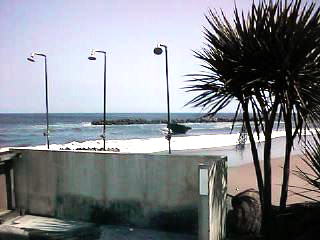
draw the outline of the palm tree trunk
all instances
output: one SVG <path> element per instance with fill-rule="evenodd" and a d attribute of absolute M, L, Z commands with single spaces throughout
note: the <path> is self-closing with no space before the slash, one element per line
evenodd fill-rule
<path fill-rule="evenodd" d="M 283 211 L 286 209 L 287 198 L 288 194 L 288 188 L 290 172 L 290 157 L 293 144 L 292 128 L 291 115 L 291 111 L 288 113 L 284 114 L 285 120 L 286 141 L 285 161 L 284 163 L 283 174 L 283 179 L 281 192 L 280 203 L 280 210 Z"/>
<path fill-rule="evenodd" d="M 263 184 L 263 180 L 261 168 L 260 164 L 259 159 L 258 153 L 252 129 L 250 123 L 250 119 L 248 111 L 248 104 L 244 104 L 243 109 L 243 118 L 247 131 L 249 138 L 253 160 L 254 165 L 255 169 L 256 176 L 259 193 L 260 198 L 261 206 L 263 206 L 263 188 L 264 190 Z"/>
<path fill-rule="evenodd" d="M 272 239 L 270 238 L 271 232 L 271 219 L 272 197 L 272 187 L 271 189 L 272 183 L 271 161 L 270 157 L 271 149 L 272 137 L 271 139 L 272 127 L 270 121 L 266 121 L 265 128 L 265 135 L 264 156 L 264 192 L 263 217 L 264 215 L 263 220 L 264 220 L 263 225 L 263 230 L 267 239 Z"/>
<path fill-rule="evenodd" d="M 274 122 L 276 117 L 276 113 L 279 105 L 279 101 L 277 97 L 273 102 L 271 109 L 272 109 L 269 116 L 268 112 L 263 112 L 264 116 L 265 124 L 265 130 L 264 159 L 264 196 L 263 209 L 262 207 L 263 213 L 263 220 L 262 225 L 264 234 L 267 240 L 271 240 L 272 238 L 272 182 L 272 178 L 271 159 L 270 154 L 271 156 L 272 134 Z"/>

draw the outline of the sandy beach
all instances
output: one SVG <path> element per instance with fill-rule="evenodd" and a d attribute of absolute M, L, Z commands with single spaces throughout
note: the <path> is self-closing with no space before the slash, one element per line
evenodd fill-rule
<path fill-rule="evenodd" d="M 248 143 L 243 150 L 237 150 L 235 145 L 229 146 L 204 149 L 196 149 L 180 151 L 176 151 L 174 153 L 190 155 L 216 155 L 227 156 L 228 160 L 228 194 L 235 195 L 247 189 L 252 188 L 257 189 L 256 176 L 252 158 L 251 148 Z M 273 204 L 278 205 L 280 200 L 282 179 L 283 175 L 284 150 L 285 146 L 285 138 L 279 137 L 272 140 L 271 162 L 272 166 L 272 196 Z M 303 149 L 303 144 L 296 139 L 294 145 L 295 146 L 292 150 L 291 161 L 291 171 L 297 170 L 297 166 L 304 171 L 310 172 L 309 167 L 301 160 Z M 291 173 L 289 185 L 299 187 L 303 187 L 312 188 L 298 177 Z M 300 202 L 311 201 L 307 199 L 289 192 L 288 195 L 288 204 L 291 204 Z M 257 144 L 258 153 L 261 159 L 263 155 L 264 142 Z M 302 189 L 292 187 L 288 189 L 295 192 L 302 192 Z M 317 198 L 317 195 L 309 192 L 307 195 L 320 200 L 320 196 Z M 312 139 L 308 135 L 307 140 L 312 142 Z M 263 167 L 263 162 L 261 162 L 261 166 Z"/>
<path fill-rule="evenodd" d="M 243 165 L 234 167 L 229 167 L 228 172 L 228 190 L 229 194 L 234 195 L 249 188 L 253 188 L 257 189 L 256 178 L 255 171 L 253 163 L 248 163 Z M 279 205 L 279 203 L 281 192 L 283 158 L 275 158 L 271 160 L 272 166 L 272 200 L 274 205 Z M 297 166 L 301 169 L 310 172 L 310 170 L 306 164 L 301 160 L 301 155 L 293 155 L 291 159 L 291 170 L 296 170 Z M 311 187 L 295 175 L 291 174 L 290 179 L 289 185 L 293 186 L 304 187 Z M 300 202 L 309 201 L 307 199 L 294 194 L 290 192 L 288 194 L 288 204 L 291 204 Z M 296 188 L 290 188 L 288 189 L 297 192 L 304 191 Z M 316 194 L 310 193 L 307 195 L 317 199 Z"/>

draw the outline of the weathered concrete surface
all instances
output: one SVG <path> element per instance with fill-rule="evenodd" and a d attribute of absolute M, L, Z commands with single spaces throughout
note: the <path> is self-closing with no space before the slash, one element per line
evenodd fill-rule
<path fill-rule="evenodd" d="M 218 161 L 214 164 L 210 165 L 209 170 L 209 199 L 208 203 L 209 215 L 209 240 L 221 240 L 225 239 L 226 235 L 226 226 L 227 204 L 227 172 L 226 157 L 224 161 Z"/>
<path fill-rule="evenodd" d="M 12 193 L 12 184 L 11 167 L 12 167 L 11 160 L 17 157 L 18 155 L 19 154 L 13 152 L 7 151 L 0 151 L 0 211 L 2 210 L 11 209 L 13 208 Z"/>
<path fill-rule="evenodd" d="M 128 224 L 132 226 L 162 229 L 166 231 L 197 233 L 199 198 L 198 173 L 198 167 L 200 163 L 206 164 L 216 170 L 214 174 L 219 173 L 219 177 L 212 177 L 211 190 L 217 188 L 213 194 L 213 204 L 220 204 L 225 195 L 222 185 L 226 184 L 226 159 L 216 156 L 155 155 L 147 154 L 119 154 L 90 152 L 51 151 L 41 150 L 24 150 L 19 150 L 22 154 L 20 159 L 14 160 L 15 193 L 17 208 L 24 208 L 27 213 L 76 220 L 91 221 L 104 224 Z M 222 222 L 218 219 L 223 219 L 224 207 L 213 206 L 214 211 L 210 213 L 216 224 Z M 215 225 L 215 231 L 221 227 Z M 219 199 L 216 203 L 214 199 Z"/>
<path fill-rule="evenodd" d="M 29 235 L 28 232 L 22 229 L 17 228 L 10 226 L 4 225 L 0 225 L 0 240 L 27 240 L 29 239 Z"/>
<path fill-rule="evenodd" d="M 27 215 L 17 217 L 5 222 L 4 224 L 0 225 L 0 240 L 139 240 L 143 239 L 154 240 L 196 240 L 198 236 L 192 235 L 171 233 L 159 231 L 121 226 L 105 225 L 97 225 L 83 222 L 58 220 L 58 219 Z"/>
<path fill-rule="evenodd" d="M 0 240 L 16 240 L 21 239 L 44 240 L 60 240 L 64 239 L 66 240 L 70 239 L 75 240 L 84 240 L 82 239 L 99 240 L 101 233 L 100 227 L 94 224 L 81 222 L 58 220 L 58 219 L 42 217 L 27 215 L 14 218 L 0 225 Z"/>
<path fill-rule="evenodd" d="M 5 175 L 1 174 L 0 175 L 0 210 L 2 210 L 7 209 L 7 205 L 6 192 L 6 188 Z"/>
<path fill-rule="evenodd" d="M 199 175 L 200 175 L 200 170 L 206 169 L 208 174 L 208 194 L 201 194 L 199 201 L 200 202 L 198 210 L 199 214 L 199 229 L 198 233 L 199 239 L 221 240 L 225 239 L 226 230 L 225 228 L 227 208 L 227 203 L 226 199 L 227 191 L 227 180 L 226 178 L 227 166 L 224 161 L 218 161 L 214 164 L 210 165 L 204 165 L 206 164 L 199 165 Z M 201 177 L 199 176 L 199 184 Z"/>
<path fill-rule="evenodd" d="M 147 229 L 132 228 L 120 226 L 113 226 L 107 225 L 105 226 L 101 226 L 101 235 L 99 240 L 140 240 L 144 239 L 151 240 L 198 240 L 197 235 L 184 234 L 172 233 L 168 232 L 158 231 Z"/>

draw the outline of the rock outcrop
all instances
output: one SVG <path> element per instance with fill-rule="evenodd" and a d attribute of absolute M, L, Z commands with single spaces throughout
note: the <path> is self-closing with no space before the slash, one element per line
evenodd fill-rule
<path fill-rule="evenodd" d="M 123 119 L 105 120 L 106 125 L 123 125 L 142 124 L 167 124 L 167 120 L 163 119 L 157 119 L 149 120 L 140 118 L 138 119 Z M 207 117 L 199 117 L 201 118 L 187 119 L 174 119 L 173 118 L 172 123 L 202 123 L 221 122 L 232 122 L 234 118 L 227 118 Z M 92 125 L 103 125 L 104 121 L 102 120 L 96 120 L 91 122 Z M 242 121 L 241 119 L 237 119 L 236 121 Z"/>
<path fill-rule="evenodd" d="M 233 209 L 228 213 L 228 227 L 231 232 L 238 235 L 249 235 L 258 236 L 260 233 L 262 217 L 261 205 L 258 191 L 253 189 L 249 189 L 245 191 L 238 194 L 232 198 L 232 205 Z"/>

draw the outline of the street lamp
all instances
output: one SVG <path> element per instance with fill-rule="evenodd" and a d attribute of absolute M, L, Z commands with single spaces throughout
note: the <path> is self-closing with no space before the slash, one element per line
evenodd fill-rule
<path fill-rule="evenodd" d="M 47 58 L 45 54 L 33 52 L 27 59 L 27 60 L 31 62 L 35 62 L 35 56 L 39 56 L 44 57 L 45 65 L 45 86 L 46 104 L 46 133 L 45 131 L 44 136 L 46 136 L 47 142 L 47 147 L 49 150 L 49 124 L 48 107 L 48 91 L 47 74 Z"/>
<path fill-rule="evenodd" d="M 90 56 L 87 58 L 90 60 L 96 60 L 96 53 L 100 53 L 104 54 L 104 107 L 103 124 L 103 134 L 101 136 L 103 140 L 104 146 L 103 144 L 103 148 L 104 152 L 106 150 L 105 146 L 106 142 L 106 133 L 105 135 L 106 129 L 106 53 L 105 51 L 97 50 L 93 50 L 95 49 L 91 50 Z"/>
<path fill-rule="evenodd" d="M 154 48 L 154 54 L 157 55 L 161 55 L 163 51 L 162 48 L 166 49 L 165 50 L 166 69 L 166 77 L 167 95 L 167 123 L 168 133 L 166 136 L 167 141 L 168 139 L 169 149 L 169 154 L 171 154 L 171 134 L 170 123 L 171 125 L 170 118 L 170 107 L 169 94 L 169 90 L 168 73 L 168 61 L 167 46 L 162 44 L 158 44 L 156 48 Z"/>

